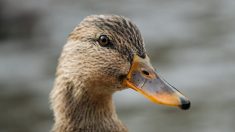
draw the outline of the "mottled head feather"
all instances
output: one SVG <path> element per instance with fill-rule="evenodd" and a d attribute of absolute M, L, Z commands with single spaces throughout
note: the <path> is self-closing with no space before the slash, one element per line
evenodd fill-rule
<path fill-rule="evenodd" d="M 145 58 L 146 55 L 145 52 L 143 39 L 139 30 L 136 25 L 127 18 L 123 17 L 124 16 L 110 15 L 92 15 L 87 17 L 74 29 L 74 30 L 69 36 L 70 41 L 71 40 L 90 41 L 95 41 L 99 35 L 107 35 L 111 37 L 114 44 L 113 48 L 125 56 L 130 60 L 133 58 L 133 53 L 137 53 L 140 57 Z"/>
<path fill-rule="evenodd" d="M 65 45 L 59 60 L 56 77 L 55 84 L 50 96 L 52 107 L 55 117 L 55 123 L 53 129 L 54 132 L 63 132 L 92 131 L 100 131 L 104 132 L 108 131 L 123 132 L 127 132 L 126 128 L 117 117 L 112 101 L 112 94 L 117 91 L 124 89 L 123 82 L 124 77 L 127 75 L 130 69 L 134 54 L 136 54 L 143 58 L 146 56 L 144 47 L 144 43 L 139 30 L 135 24 L 125 17 L 113 15 L 93 15 L 85 18 L 72 32 L 69 36 L 68 41 Z M 98 38 L 102 35 L 108 36 L 112 44 L 108 47 L 100 45 Z"/>

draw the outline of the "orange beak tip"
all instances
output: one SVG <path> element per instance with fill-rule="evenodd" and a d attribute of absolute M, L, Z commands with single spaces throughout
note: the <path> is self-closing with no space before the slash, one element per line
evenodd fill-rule
<path fill-rule="evenodd" d="M 135 55 L 131 66 L 129 72 L 126 77 L 123 83 L 123 86 L 131 88 L 136 91 L 140 93 L 150 100 L 155 103 L 160 104 L 171 106 L 179 107 L 183 110 L 186 110 L 190 108 L 190 102 L 187 97 L 184 96 L 176 89 L 163 79 L 157 75 L 157 74 L 150 63 L 148 57 L 144 58 L 141 58 L 137 55 Z"/>

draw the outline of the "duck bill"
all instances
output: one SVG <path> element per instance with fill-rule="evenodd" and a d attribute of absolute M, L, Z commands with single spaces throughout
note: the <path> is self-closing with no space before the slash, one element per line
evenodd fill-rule
<path fill-rule="evenodd" d="M 150 100 L 154 102 L 154 103 L 172 106 L 180 107 L 182 109 L 189 109 L 190 105 L 190 101 L 175 88 L 168 83 L 157 74 L 154 69 L 150 63 L 148 56 L 145 57 L 145 59 L 140 58 L 138 55 L 134 55 L 134 58 L 129 72 L 126 78 L 123 82 L 123 86 L 129 87 L 137 91 L 142 94 Z"/>

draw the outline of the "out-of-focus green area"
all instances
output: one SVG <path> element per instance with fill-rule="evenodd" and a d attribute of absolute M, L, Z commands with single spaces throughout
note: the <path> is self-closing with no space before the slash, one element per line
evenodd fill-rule
<path fill-rule="evenodd" d="M 170 132 L 174 131 L 181 132 L 233 132 L 235 128 L 234 124 L 235 120 L 235 19 L 235 0 L 174 0 L 147 0 L 143 1 L 139 0 L 128 0 L 124 1 L 110 0 L 102 0 L 98 1 L 86 0 L 82 1 L 72 0 L 0 0 L 0 132 L 44 132 L 49 131 L 53 122 L 52 112 L 50 110 L 48 100 L 49 93 L 53 85 L 54 75 L 58 58 L 62 48 L 66 41 L 67 36 L 72 30 L 85 16 L 93 14 L 116 14 L 125 16 L 131 18 L 139 27 L 145 40 L 146 48 L 148 53 L 151 58 L 154 65 L 165 79 L 180 90 L 192 100 L 192 108 L 188 111 L 182 111 L 174 108 L 162 106 L 157 106 L 146 99 L 139 94 L 131 90 L 127 90 L 117 93 L 114 98 L 119 116 L 128 127 L 131 132 Z"/>

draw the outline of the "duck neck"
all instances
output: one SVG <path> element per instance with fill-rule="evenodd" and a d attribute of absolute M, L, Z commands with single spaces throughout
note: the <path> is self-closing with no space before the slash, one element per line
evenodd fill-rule
<path fill-rule="evenodd" d="M 53 132 L 72 132 L 89 131 L 93 132 L 94 131 L 101 131 L 103 132 L 108 131 L 123 132 L 127 131 L 125 126 L 121 122 L 118 118 L 113 104 L 112 98 L 112 94 L 100 95 L 96 95 L 92 92 L 86 91 L 87 87 L 80 85 L 76 86 L 72 83 L 66 83 L 62 84 L 56 85 L 55 86 L 52 92 L 52 105 L 54 112 L 55 118 L 55 122 Z"/>

